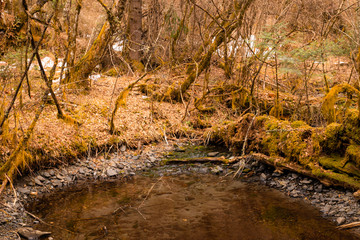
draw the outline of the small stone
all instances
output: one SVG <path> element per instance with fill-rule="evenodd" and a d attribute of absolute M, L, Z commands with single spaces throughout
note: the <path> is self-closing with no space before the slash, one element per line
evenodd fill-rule
<path fill-rule="evenodd" d="M 282 173 L 278 171 L 274 171 L 272 174 L 273 177 L 278 177 L 282 175 Z"/>
<path fill-rule="evenodd" d="M 18 190 L 17 191 L 23 194 L 29 194 L 30 192 L 31 191 L 27 188 L 24 188 L 20 187 L 16 189 Z"/>
<path fill-rule="evenodd" d="M 199 173 L 204 174 L 208 173 L 208 168 L 200 168 L 198 171 Z"/>
<path fill-rule="evenodd" d="M 56 179 L 52 181 L 52 184 L 56 187 L 61 187 L 62 185 L 61 181 Z"/>
<path fill-rule="evenodd" d="M 125 152 L 127 148 L 126 145 L 122 145 L 120 148 L 120 151 Z"/>
<path fill-rule="evenodd" d="M 218 152 L 210 152 L 206 155 L 209 157 L 214 157 L 218 155 L 220 153 Z"/>
<path fill-rule="evenodd" d="M 299 176 L 295 173 L 292 173 L 291 176 L 293 179 L 297 179 L 298 177 Z"/>
<path fill-rule="evenodd" d="M 117 167 L 117 163 L 113 161 L 110 161 L 109 164 L 110 167 L 115 167 L 116 168 Z"/>
<path fill-rule="evenodd" d="M 299 181 L 303 184 L 309 184 L 313 181 L 311 180 L 306 179 Z"/>
<path fill-rule="evenodd" d="M 42 174 L 43 176 L 47 178 L 51 177 L 50 173 L 48 171 L 44 171 Z"/>
<path fill-rule="evenodd" d="M 108 169 L 107 170 L 107 175 L 110 177 L 116 176 L 117 174 L 117 173 L 114 169 L 110 168 Z"/>
<path fill-rule="evenodd" d="M 50 232 L 44 232 L 37 230 L 34 229 L 29 227 L 22 227 L 24 228 L 20 228 L 17 230 L 18 234 L 26 239 L 31 240 L 39 239 L 40 237 L 49 235 L 52 233 Z"/>
<path fill-rule="evenodd" d="M 295 189 L 295 185 L 291 185 L 286 188 L 288 189 L 286 190 L 291 191 Z"/>
<path fill-rule="evenodd" d="M 211 168 L 211 172 L 217 174 L 221 172 L 223 172 L 223 168 L 219 166 L 218 166 Z"/>
<path fill-rule="evenodd" d="M 260 179 L 262 181 L 266 181 L 267 178 L 266 174 L 262 173 L 261 172 Z"/>
<path fill-rule="evenodd" d="M 55 175 L 55 171 L 51 169 L 50 171 L 49 169 L 49 173 L 52 177 L 53 176 Z"/>
<path fill-rule="evenodd" d="M 360 190 L 359 190 L 353 194 L 354 197 L 358 199 L 360 199 Z"/>
<path fill-rule="evenodd" d="M 151 156 L 150 155 L 149 160 L 150 162 L 154 163 L 157 159 L 155 157 Z"/>
<path fill-rule="evenodd" d="M 57 179 L 62 180 L 64 177 L 62 175 L 58 174 L 56 176 Z"/>
<path fill-rule="evenodd" d="M 345 223 L 346 221 L 347 220 L 343 217 L 339 217 L 336 219 L 336 223 L 339 225 L 341 225 Z"/>
<path fill-rule="evenodd" d="M 331 206 L 329 205 L 325 205 L 323 209 L 322 209 L 324 213 L 328 213 L 331 209 Z"/>
<path fill-rule="evenodd" d="M 40 185 L 38 186 L 43 186 L 43 184 L 39 179 L 35 178 L 34 180 L 35 184 Z"/>
<path fill-rule="evenodd" d="M 136 174 L 136 173 L 132 171 L 130 172 L 129 173 L 130 176 L 135 176 Z"/>
<path fill-rule="evenodd" d="M 315 192 L 321 193 L 323 191 L 323 187 L 321 184 L 319 185 L 314 188 L 315 190 Z"/>

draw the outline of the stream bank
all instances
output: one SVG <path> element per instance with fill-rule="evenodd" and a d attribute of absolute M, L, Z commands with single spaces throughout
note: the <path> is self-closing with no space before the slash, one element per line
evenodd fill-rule
<path fill-rule="evenodd" d="M 143 151 L 132 151 L 122 146 L 118 152 L 106 157 L 100 156 L 76 161 L 73 165 L 64 166 L 58 169 L 46 169 L 22 178 L 14 187 L 14 189 L 9 188 L 3 198 L 1 217 L 0 236 L 9 239 L 18 239 L 15 230 L 20 227 L 35 225 L 41 220 L 32 218 L 25 210 L 25 205 L 47 195 L 56 193 L 57 190 L 63 190 L 70 186 L 86 184 L 96 181 L 103 181 L 111 179 L 127 178 L 136 175 L 150 168 L 156 169 L 162 162 L 163 154 L 167 153 L 168 158 L 174 158 L 180 154 L 192 157 L 216 156 L 230 158 L 235 156 L 228 152 L 215 152 L 211 148 L 207 150 L 202 147 L 194 147 L 191 153 L 187 152 L 184 142 L 171 142 L 168 144 L 149 145 Z M 247 159 L 243 174 L 240 176 L 248 181 L 258 182 L 279 190 L 289 197 L 302 199 L 307 203 L 316 207 L 322 212 L 322 216 L 333 221 L 338 225 L 360 221 L 360 205 L 351 192 L 343 189 L 328 188 L 316 180 L 305 177 L 295 173 L 285 171 L 281 172 L 250 157 Z M 199 174 L 213 173 L 219 175 L 232 175 L 239 168 L 238 163 L 231 165 L 196 164 L 169 166 L 164 167 L 168 174 L 178 175 L 186 173 Z M 357 229 L 353 234 L 360 234 Z"/>

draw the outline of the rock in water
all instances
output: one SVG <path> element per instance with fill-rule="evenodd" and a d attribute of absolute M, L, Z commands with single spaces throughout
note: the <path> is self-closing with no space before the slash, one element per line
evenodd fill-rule
<path fill-rule="evenodd" d="M 51 234 L 51 232 L 44 232 L 37 230 L 34 229 L 29 227 L 22 227 L 24 228 L 19 228 L 17 231 L 20 236 L 26 239 L 31 240 L 36 240 L 43 236 L 47 236 Z"/>

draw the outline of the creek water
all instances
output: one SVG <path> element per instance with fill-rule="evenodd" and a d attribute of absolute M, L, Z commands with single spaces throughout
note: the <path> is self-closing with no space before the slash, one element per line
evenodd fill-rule
<path fill-rule="evenodd" d="M 317 210 L 301 201 L 288 198 L 284 194 L 256 183 L 208 174 L 195 173 L 191 174 L 164 175 L 160 176 L 152 171 L 131 178 L 109 182 L 74 187 L 47 197 L 31 204 L 28 209 L 53 226 L 38 224 L 34 227 L 41 230 L 51 231 L 53 239 L 201 239 L 296 239 L 359 239 L 348 232 L 337 230 L 335 225 L 329 221 L 322 218 Z"/>

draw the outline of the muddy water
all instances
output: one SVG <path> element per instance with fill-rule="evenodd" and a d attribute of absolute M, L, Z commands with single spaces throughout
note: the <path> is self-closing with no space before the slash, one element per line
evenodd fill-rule
<path fill-rule="evenodd" d="M 280 193 L 257 184 L 211 175 L 185 175 L 156 177 L 136 176 L 130 180 L 111 182 L 88 186 L 77 189 L 71 189 L 41 201 L 30 206 L 30 211 L 57 227 L 51 227 L 44 225 L 35 225 L 37 229 L 53 232 L 52 236 L 55 240 L 60 239 L 194 239 L 287 239 L 358 239 L 347 232 L 337 230 L 333 224 L 319 216 L 319 212 L 299 201 L 289 199 Z"/>

